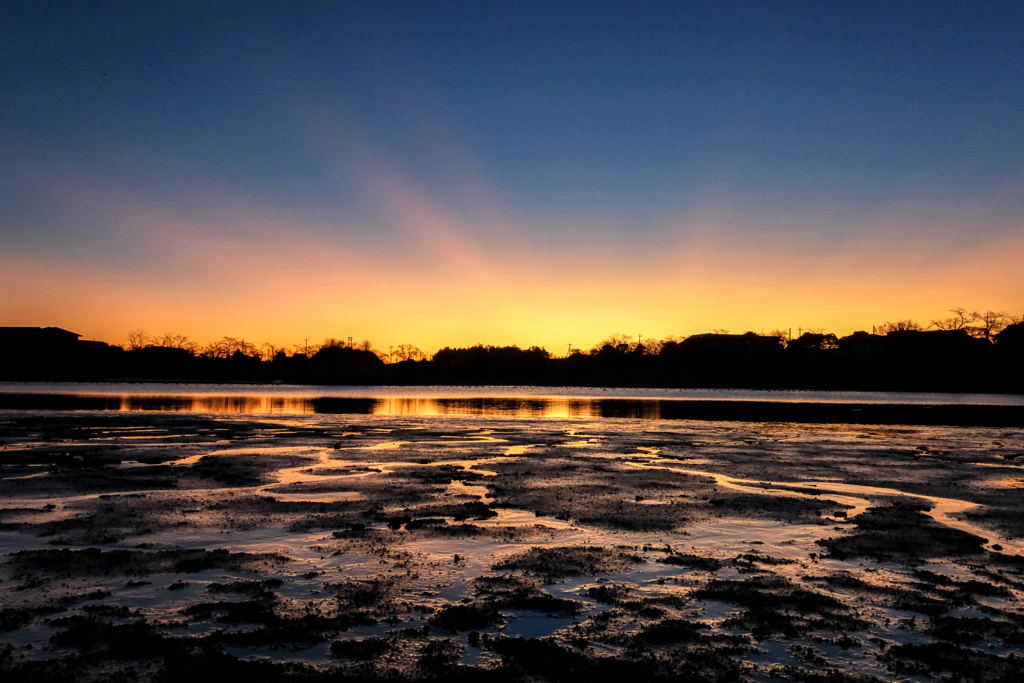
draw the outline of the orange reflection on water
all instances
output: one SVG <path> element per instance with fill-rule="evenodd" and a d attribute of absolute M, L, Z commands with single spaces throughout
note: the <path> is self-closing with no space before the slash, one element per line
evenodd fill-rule
<path fill-rule="evenodd" d="M 146 411 L 227 414 L 362 414 L 404 416 L 483 416 L 511 418 L 553 419 L 562 418 L 582 419 L 613 416 L 658 419 L 661 413 L 658 401 L 613 401 L 614 408 L 610 411 L 609 401 L 589 399 L 487 398 L 340 398 L 316 397 L 175 395 L 158 396 L 122 395 L 104 397 L 107 402 L 105 409 L 129 412 Z"/>
<path fill-rule="evenodd" d="M 195 395 L 155 396 L 122 395 L 113 399 L 121 403 L 115 410 L 128 412 L 147 411 L 228 414 L 306 414 L 315 412 L 310 405 L 308 399 L 299 398 L 264 396 L 217 396 Z"/>

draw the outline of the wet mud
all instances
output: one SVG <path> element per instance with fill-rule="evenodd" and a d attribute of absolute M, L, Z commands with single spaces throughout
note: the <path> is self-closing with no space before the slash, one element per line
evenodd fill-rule
<path fill-rule="evenodd" d="M 586 677 L 716 681 L 1024 681 L 1024 500 L 1015 482 L 1024 481 L 1024 433 L 1008 428 L 601 419 L 593 421 L 351 415 L 226 416 L 183 414 L 6 411 L 0 422 L 0 675 L 16 681 L 168 681 L 220 675 L 262 680 L 412 680 L 575 681 Z"/>

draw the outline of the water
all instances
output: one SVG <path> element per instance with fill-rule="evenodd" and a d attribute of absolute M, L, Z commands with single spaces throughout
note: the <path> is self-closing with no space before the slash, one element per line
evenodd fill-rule
<path fill-rule="evenodd" d="M 145 411 L 224 414 L 364 414 L 406 416 L 454 415 L 541 419 L 631 418 L 901 424 L 945 424 L 1015 426 L 1024 425 L 1024 395 L 996 394 L 725 389 L 666 389 L 502 386 L 322 386 L 158 383 L 48 383 L 0 382 L 0 409 Z"/>

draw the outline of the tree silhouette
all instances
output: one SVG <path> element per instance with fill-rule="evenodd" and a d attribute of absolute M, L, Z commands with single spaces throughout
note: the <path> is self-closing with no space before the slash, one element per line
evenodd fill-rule
<path fill-rule="evenodd" d="M 970 333 L 972 324 L 978 321 L 981 316 L 976 312 L 969 312 L 963 308 L 955 308 L 948 311 L 954 315 L 947 318 L 932 320 L 930 326 L 940 330 L 950 330 L 967 329 Z"/>
<path fill-rule="evenodd" d="M 1000 347 L 1020 350 L 1024 350 L 1024 321 L 1020 320 L 1008 325 L 995 335 L 994 339 Z"/>
<path fill-rule="evenodd" d="M 913 320 L 907 319 L 905 320 L 898 320 L 894 322 L 887 322 L 878 327 L 879 334 L 887 334 L 891 332 L 914 331 L 919 331 L 923 328 Z"/>
<path fill-rule="evenodd" d="M 262 360 L 270 361 L 276 358 L 280 354 L 285 353 L 286 349 L 283 347 L 279 347 L 272 343 L 268 342 L 264 342 L 260 348 Z"/>
<path fill-rule="evenodd" d="M 978 317 L 977 323 L 974 336 L 986 339 L 990 341 L 1008 325 L 1016 322 L 1015 318 L 1004 312 L 987 311 Z"/>
<path fill-rule="evenodd" d="M 811 331 L 803 333 L 798 339 L 788 341 L 787 348 L 794 350 L 800 349 L 805 350 L 829 350 L 838 348 L 838 340 L 835 334 Z"/>
<path fill-rule="evenodd" d="M 180 349 L 195 353 L 199 346 L 185 335 L 167 332 L 155 339 L 155 345 L 165 348 Z"/>
<path fill-rule="evenodd" d="M 401 344 L 394 348 L 393 357 L 399 361 L 418 361 L 426 359 L 426 354 L 417 347 L 411 344 Z"/>
<path fill-rule="evenodd" d="M 133 351 L 140 350 L 153 344 L 153 338 L 142 329 L 139 329 L 128 332 L 124 345 L 126 350 Z"/>
<path fill-rule="evenodd" d="M 227 337 L 223 337 L 222 339 L 208 344 L 202 348 L 201 355 L 210 358 L 229 358 L 237 354 L 259 358 L 261 355 L 259 350 L 255 344 L 237 338 Z"/>

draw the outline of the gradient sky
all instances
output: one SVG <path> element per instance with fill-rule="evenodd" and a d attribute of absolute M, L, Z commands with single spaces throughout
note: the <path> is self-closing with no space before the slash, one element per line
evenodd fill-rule
<path fill-rule="evenodd" d="M 349 336 L 387 345 L 539 344 L 561 354 L 569 343 L 586 348 L 613 331 L 654 338 L 723 329 L 823 328 L 842 334 L 908 316 L 925 323 L 955 306 L 1024 313 L 1024 8 L 1020 2 L 425 2 L 6 2 L 0 5 L 0 325 L 53 325 L 115 343 L 130 330 L 176 331 L 203 342 L 226 335 L 282 344 Z"/>

